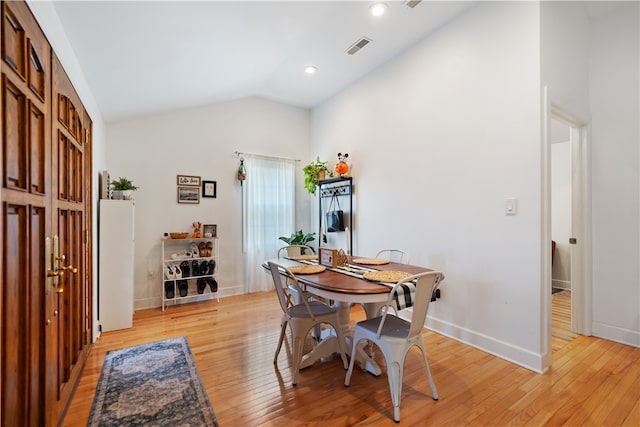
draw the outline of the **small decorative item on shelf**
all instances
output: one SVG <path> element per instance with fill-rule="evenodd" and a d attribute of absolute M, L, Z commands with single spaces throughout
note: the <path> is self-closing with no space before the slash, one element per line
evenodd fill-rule
<path fill-rule="evenodd" d="M 343 153 L 338 153 L 338 158 L 339 162 L 336 164 L 335 169 L 337 175 L 341 177 L 345 177 L 345 178 L 349 177 L 349 172 L 350 166 L 346 163 L 346 159 L 350 156 L 349 155 L 348 153 L 341 154 Z"/>
<path fill-rule="evenodd" d="M 213 224 L 204 224 L 202 228 L 204 237 L 207 238 L 217 237 L 217 225 Z"/>
<path fill-rule="evenodd" d="M 246 177 L 246 169 L 244 164 L 244 160 L 242 157 L 240 160 L 240 164 L 238 168 L 237 174 L 237 178 L 240 182 L 241 186 Z"/>
<path fill-rule="evenodd" d="M 200 238 L 201 236 L 201 229 L 202 225 L 200 222 L 196 221 L 195 220 L 192 224 L 193 229 L 194 227 L 194 231 L 192 235 L 192 238 Z"/>
<path fill-rule="evenodd" d="M 303 167 L 304 176 L 305 176 L 304 186 L 310 194 L 315 195 L 318 182 L 326 179 L 327 173 L 330 177 L 334 176 L 327 166 L 328 162 L 321 162 L 318 155 L 316 160 L 307 165 Z"/>
<path fill-rule="evenodd" d="M 123 177 L 119 177 L 118 179 L 111 182 L 110 184 L 112 188 L 112 198 L 118 200 L 133 200 L 133 192 L 139 188 L 134 185 L 132 181 L 128 179 Z"/>
<path fill-rule="evenodd" d="M 184 239 L 187 237 L 188 233 L 186 232 L 171 232 L 169 234 L 172 239 Z"/>

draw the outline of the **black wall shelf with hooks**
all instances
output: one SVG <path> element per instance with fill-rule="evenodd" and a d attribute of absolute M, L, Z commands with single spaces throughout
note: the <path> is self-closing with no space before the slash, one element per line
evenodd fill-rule
<path fill-rule="evenodd" d="M 323 246 L 324 242 L 323 237 L 323 224 L 326 219 L 322 201 L 323 198 L 329 198 L 334 196 L 334 194 L 341 198 L 348 197 L 348 213 L 345 208 L 344 214 L 345 220 L 345 226 L 348 227 L 348 244 L 349 247 L 345 248 L 349 255 L 353 255 L 353 182 L 351 177 L 336 177 L 320 181 L 318 182 L 319 210 L 319 246 Z M 347 231 L 342 232 L 333 232 L 330 234 L 345 233 Z"/>

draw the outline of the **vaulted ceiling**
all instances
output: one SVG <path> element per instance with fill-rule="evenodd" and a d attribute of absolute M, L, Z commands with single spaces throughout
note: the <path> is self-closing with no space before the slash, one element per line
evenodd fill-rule
<path fill-rule="evenodd" d="M 422 39 L 474 5 L 473 1 L 421 1 L 412 9 L 403 1 L 387 1 L 387 12 L 379 17 L 370 16 L 372 1 L 55 1 L 54 6 L 106 122 L 137 116 L 251 96 L 259 96 L 301 107 L 314 107 Z M 362 36 L 372 39 L 371 43 L 354 55 L 345 53 Z M 319 70 L 313 75 L 305 74 L 303 68 L 312 64 Z"/>

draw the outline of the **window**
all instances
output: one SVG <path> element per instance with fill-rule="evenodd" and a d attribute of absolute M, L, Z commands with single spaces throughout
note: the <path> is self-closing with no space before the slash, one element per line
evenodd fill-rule
<path fill-rule="evenodd" d="M 275 258 L 278 248 L 282 246 L 277 237 L 288 236 L 294 231 L 295 221 L 295 161 L 291 160 L 256 157 L 249 157 L 244 159 L 248 178 L 243 182 L 243 252 L 245 256 L 245 284 L 248 292 L 266 291 L 272 289 L 272 284 L 269 276 L 262 271 L 262 264 L 266 259 Z"/>

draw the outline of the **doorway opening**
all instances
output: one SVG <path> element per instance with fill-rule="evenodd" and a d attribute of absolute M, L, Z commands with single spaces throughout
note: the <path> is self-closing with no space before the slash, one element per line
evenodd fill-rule
<path fill-rule="evenodd" d="M 548 316 L 550 350 L 555 350 L 554 332 L 562 331 L 565 340 L 570 340 L 575 334 L 590 335 L 591 303 L 590 274 L 586 260 L 590 257 L 590 206 L 588 125 L 551 103 L 547 116 L 548 121 L 546 178 L 548 182 L 546 226 L 548 239 L 556 242 L 555 252 L 550 254 L 548 266 Z M 553 309 L 554 301 L 561 301 L 564 294 L 564 309 Z M 554 315 L 563 314 L 562 319 L 554 323 Z M 552 298 L 552 293 L 554 288 L 560 290 Z M 557 324 L 564 325 L 557 329 Z"/>
<path fill-rule="evenodd" d="M 550 185 L 551 211 L 551 338 L 551 349 L 554 353 L 573 339 L 576 335 L 572 328 L 571 296 L 572 292 L 571 258 L 572 220 L 572 147 L 571 137 L 577 130 L 567 123 L 552 117 L 550 123 L 550 151 L 551 173 Z"/>

